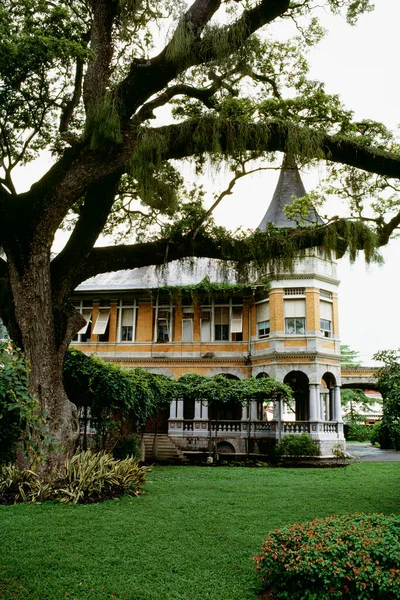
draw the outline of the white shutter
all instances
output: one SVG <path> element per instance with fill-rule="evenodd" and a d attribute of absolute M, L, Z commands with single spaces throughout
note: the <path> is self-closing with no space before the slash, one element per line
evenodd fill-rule
<path fill-rule="evenodd" d="M 284 300 L 284 309 L 285 317 L 305 317 L 306 313 L 305 300 L 297 299 L 299 300 Z"/>
<path fill-rule="evenodd" d="M 215 307 L 214 312 L 214 324 L 217 325 L 228 325 L 229 323 L 229 308 L 227 307 Z"/>
<path fill-rule="evenodd" d="M 234 333 L 242 333 L 242 309 L 235 309 L 235 307 L 232 311 L 232 315 L 231 332 Z"/>
<path fill-rule="evenodd" d="M 204 342 L 210 342 L 211 340 L 211 321 L 208 319 L 202 319 L 201 322 L 201 341 Z"/>
<path fill-rule="evenodd" d="M 133 324 L 134 309 L 123 309 L 122 312 L 121 326 L 132 326 Z"/>
<path fill-rule="evenodd" d="M 182 341 L 185 342 L 192 342 L 193 340 L 193 320 L 191 319 L 183 319 L 182 322 Z"/>
<path fill-rule="evenodd" d="M 92 315 L 92 310 L 83 310 L 82 313 L 82 315 L 86 321 L 86 323 L 78 332 L 78 334 L 86 334 Z"/>
<path fill-rule="evenodd" d="M 332 303 L 323 301 L 321 301 L 320 304 L 320 318 L 323 319 L 327 320 L 332 322 L 332 316 L 333 308 Z"/>
<path fill-rule="evenodd" d="M 265 303 L 258 304 L 257 307 L 257 322 L 262 322 L 270 320 L 270 311 L 269 302 L 263 302 Z"/>
<path fill-rule="evenodd" d="M 109 318 L 110 313 L 110 309 L 100 309 L 99 312 L 93 331 L 93 335 L 94 334 L 100 335 L 105 333 L 107 326 Z"/>

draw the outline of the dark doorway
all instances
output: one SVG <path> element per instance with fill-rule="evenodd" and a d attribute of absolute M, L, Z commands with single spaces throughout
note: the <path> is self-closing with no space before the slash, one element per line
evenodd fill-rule
<path fill-rule="evenodd" d="M 286 375 L 284 379 L 284 383 L 290 386 L 293 392 L 295 403 L 295 415 L 296 421 L 305 421 L 309 420 L 309 379 L 302 371 L 292 371 Z"/>

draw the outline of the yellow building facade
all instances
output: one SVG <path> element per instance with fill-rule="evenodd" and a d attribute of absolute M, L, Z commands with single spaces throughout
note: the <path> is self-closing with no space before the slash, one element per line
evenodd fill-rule
<path fill-rule="evenodd" d="M 271 412 L 254 403 L 242 408 L 240 413 L 227 412 L 224 418 L 214 422 L 206 404 L 199 402 L 188 408 L 181 400 L 173 403 L 162 430 L 182 452 L 207 452 L 211 433 L 218 440 L 219 450 L 240 453 L 248 452 L 263 453 L 286 433 L 309 433 L 319 445 L 322 457 L 331 455 L 333 446 L 344 442 L 340 403 L 340 354 L 338 312 L 338 284 L 335 261 L 313 248 L 301 259 L 295 262 L 291 271 L 273 275 L 268 290 L 256 284 L 207 295 L 177 295 L 169 290 L 199 283 L 206 276 L 216 281 L 220 279 L 215 261 L 199 260 L 189 268 L 173 263 L 160 275 L 153 267 L 99 275 L 81 284 L 71 300 L 87 322 L 72 344 L 87 354 L 95 353 L 105 360 L 127 367 L 142 367 L 156 374 L 164 374 L 177 378 L 186 373 L 209 375 L 222 374 L 232 378 L 259 377 L 272 377 L 292 387 L 294 399 L 291 407 L 283 406 L 277 401 Z M 290 227 L 283 209 L 294 195 L 299 197 L 305 193 L 296 167 L 284 163 L 276 191 L 260 228 L 271 222 L 281 227 Z M 312 220 L 318 219 L 314 212 Z"/>

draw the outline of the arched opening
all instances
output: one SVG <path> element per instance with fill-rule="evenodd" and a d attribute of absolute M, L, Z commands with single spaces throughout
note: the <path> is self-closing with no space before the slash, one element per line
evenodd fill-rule
<path fill-rule="evenodd" d="M 226 402 L 220 401 L 210 402 L 209 411 L 209 419 L 216 421 L 232 421 L 241 420 L 242 416 L 242 406 L 240 402 L 232 401 Z M 234 380 L 238 380 L 240 378 L 235 375 L 227 373 L 222 374 L 226 379 Z"/>
<path fill-rule="evenodd" d="M 261 372 L 256 375 L 256 379 L 268 378 L 270 376 L 265 372 Z"/>
<path fill-rule="evenodd" d="M 195 417 L 195 401 L 196 400 L 192 399 L 185 398 L 183 404 L 183 416 L 184 420 L 193 420 Z"/>
<path fill-rule="evenodd" d="M 217 444 L 217 452 L 220 454 L 233 454 L 235 453 L 235 449 L 233 445 L 228 442 L 222 441 Z"/>
<path fill-rule="evenodd" d="M 291 387 L 295 403 L 295 415 L 296 421 L 305 421 L 309 420 L 309 379 L 302 371 L 292 371 L 286 375 L 283 382 Z"/>
<path fill-rule="evenodd" d="M 326 372 L 322 377 L 321 382 L 321 395 L 322 407 L 321 412 L 324 420 L 329 421 L 334 420 L 334 389 L 336 385 L 336 379 L 334 375 L 330 372 Z"/>

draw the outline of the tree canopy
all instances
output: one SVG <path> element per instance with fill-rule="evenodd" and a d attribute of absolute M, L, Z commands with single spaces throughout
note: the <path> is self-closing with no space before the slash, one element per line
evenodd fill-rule
<path fill-rule="evenodd" d="M 65 426 L 70 414 L 62 384 L 62 364 L 69 342 L 82 325 L 82 317 L 69 305 L 68 298 L 78 284 L 97 273 L 163 263 L 193 255 L 233 261 L 244 269 L 250 263 L 270 267 L 278 258 L 290 261 L 298 252 L 317 245 L 340 256 L 348 250 L 352 259 L 362 249 L 368 261 L 377 257 L 376 249 L 387 242 L 400 223 L 397 189 L 400 172 L 400 153 L 392 134 L 380 123 L 356 120 L 335 95 L 326 94 L 323 84 L 310 78 L 306 50 L 322 37 L 317 0 L 194 0 L 189 6 L 177 0 L 157 0 L 151 4 L 140 0 L 3 0 L 0 7 L 0 238 L 0 314 L 12 338 L 25 350 L 30 362 L 30 390 L 54 418 L 54 431 L 59 438 L 73 440 L 77 432 Z M 319 205 L 323 195 L 334 193 L 348 200 L 350 218 L 336 218 L 318 226 L 233 235 L 212 223 L 212 213 L 202 205 L 202 190 L 186 187 L 179 163 L 192 160 L 199 172 L 226 163 L 233 172 L 229 186 L 216 197 L 214 205 L 232 191 L 235 182 L 249 172 L 269 165 L 277 152 L 287 153 L 301 165 L 323 160 L 329 165 L 330 179 L 322 195 L 315 193 L 312 199 Z M 33 161 L 43 150 L 52 154 L 52 167 L 25 192 L 19 194 L 15 170 Z M 370 0 L 324 0 L 323 6 L 354 24 L 361 13 L 372 9 Z M 102 247 L 94 246 L 100 235 L 117 227 L 121 235 L 137 234 L 123 243 Z M 50 256 L 54 237 L 60 227 L 70 228 L 70 238 L 57 257 Z M 273 22 L 292 22 L 296 34 L 290 39 L 275 38 L 270 31 Z M 300 199 L 291 210 L 303 217 L 305 203 Z M 371 208 L 364 218 L 363 208 L 368 203 Z"/>

